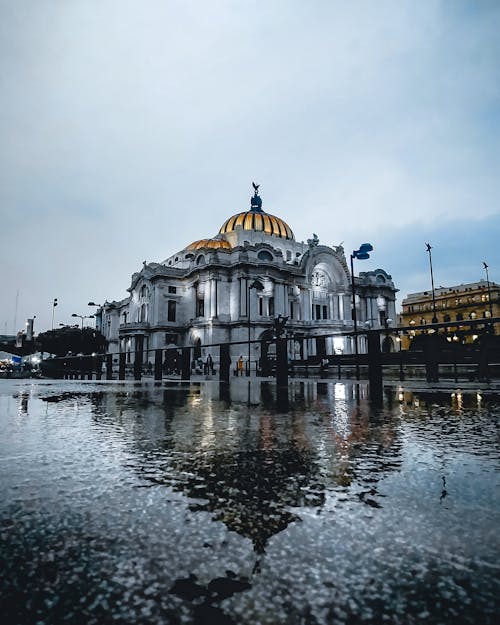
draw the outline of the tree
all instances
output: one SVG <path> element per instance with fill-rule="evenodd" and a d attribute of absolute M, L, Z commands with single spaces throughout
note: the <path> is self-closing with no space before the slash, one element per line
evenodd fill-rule
<path fill-rule="evenodd" d="M 82 331 L 79 327 L 66 326 L 61 328 L 44 332 L 39 334 L 36 339 L 36 343 L 39 351 L 46 352 L 60 356 L 64 356 L 69 353 L 74 354 L 79 354 L 104 353 L 107 346 L 107 342 L 104 336 L 98 331 L 91 328 L 84 328 Z"/>

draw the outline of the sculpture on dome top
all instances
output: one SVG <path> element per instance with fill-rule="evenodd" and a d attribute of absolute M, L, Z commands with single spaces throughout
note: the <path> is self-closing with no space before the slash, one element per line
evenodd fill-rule
<path fill-rule="evenodd" d="M 258 193 L 260 185 L 253 182 L 252 183 L 254 190 L 254 196 L 251 197 L 251 210 L 254 211 L 262 211 L 262 201 Z"/>

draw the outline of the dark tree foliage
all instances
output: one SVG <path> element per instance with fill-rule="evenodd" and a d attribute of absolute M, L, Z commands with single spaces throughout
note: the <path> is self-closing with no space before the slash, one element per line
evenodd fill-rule
<path fill-rule="evenodd" d="M 104 336 L 98 331 L 91 328 L 86 328 L 82 329 L 68 326 L 57 329 L 44 332 L 39 334 L 36 339 L 37 346 L 39 351 L 46 352 L 60 356 L 64 356 L 70 353 L 75 355 L 78 354 L 105 353 L 107 342 Z"/>

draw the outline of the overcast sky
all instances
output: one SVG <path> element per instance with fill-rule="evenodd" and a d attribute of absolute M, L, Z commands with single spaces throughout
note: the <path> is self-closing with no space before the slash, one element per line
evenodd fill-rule
<path fill-rule="evenodd" d="M 432 242 L 436 287 L 484 279 L 483 259 L 490 265 L 490 280 L 500 282 L 500 138 L 500 1 L 381 1 L 287 0 L 0 0 L 0 221 L 1 277 L 0 334 L 13 332 L 18 292 L 16 331 L 28 316 L 36 315 L 35 331 L 50 328 L 53 298 L 59 298 L 55 324 L 71 322 L 71 313 L 91 314 L 87 302 L 125 298 L 132 273 L 140 269 L 143 261 L 161 261 L 198 238 L 214 236 L 229 215 L 249 208 L 252 180 L 260 183 L 264 210 L 284 218 L 300 241 L 317 232 L 322 244 L 344 244 L 347 254 L 367 240 L 375 246 L 371 260 L 357 263 L 356 272 L 381 267 L 391 274 L 402 296 L 430 287 L 426 241 Z"/>

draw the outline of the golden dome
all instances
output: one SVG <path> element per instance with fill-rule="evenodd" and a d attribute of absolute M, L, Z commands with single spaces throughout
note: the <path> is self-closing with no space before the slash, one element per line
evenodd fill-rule
<path fill-rule="evenodd" d="M 195 241 L 188 246 L 187 246 L 186 250 L 190 250 L 211 249 L 230 249 L 232 247 L 228 241 L 221 239 L 214 238 L 212 239 L 203 239 Z"/>
<path fill-rule="evenodd" d="M 224 234 L 230 232 L 235 231 L 238 226 L 245 230 L 263 231 L 266 234 L 275 236 L 286 239 L 294 240 L 294 236 L 292 230 L 282 219 L 269 214 L 261 210 L 250 210 L 250 211 L 238 213 L 227 219 L 220 229 L 219 233 Z"/>

